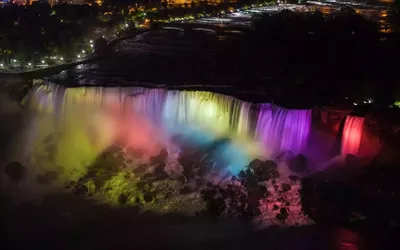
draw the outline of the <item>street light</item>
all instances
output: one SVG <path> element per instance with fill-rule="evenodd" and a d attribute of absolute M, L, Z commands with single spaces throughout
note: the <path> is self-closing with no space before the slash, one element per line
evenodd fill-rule
<path fill-rule="evenodd" d="M 77 57 L 80 58 L 82 56 L 78 54 Z"/>
<path fill-rule="evenodd" d="M 90 40 L 90 43 L 93 43 L 93 40 Z"/>
<path fill-rule="evenodd" d="M 93 44 L 91 44 L 90 47 L 93 48 Z"/>
<path fill-rule="evenodd" d="M 85 52 L 85 50 L 82 50 L 83 55 Z"/>
<path fill-rule="evenodd" d="M 5 66 L 1 63 L 0 66 L 1 67 Z"/>
<path fill-rule="evenodd" d="M 15 58 L 13 61 L 14 63 L 18 61 L 16 60 Z"/>
<path fill-rule="evenodd" d="M 61 61 L 65 59 L 63 58 L 62 56 L 60 59 Z"/>
<path fill-rule="evenodd" d="M 43 64 L 46 62 L 43 60 L 40 62 Z"/>
<path fill-rule="evenodd" d="M 28 62 L 28 66 L 31 66 L 33 64 L 29 63 Z"/>

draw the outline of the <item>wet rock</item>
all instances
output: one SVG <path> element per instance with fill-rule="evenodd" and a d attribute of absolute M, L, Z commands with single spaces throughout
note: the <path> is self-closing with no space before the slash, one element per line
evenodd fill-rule
<path fill-rule="evenodd" d="M 217 193 L 216 190 L 207 190 L 203 192 L 203 199 L 207 201 L 212 200 L 216 194 Z"/>
<path fill-rule="evenodd" d="M 259 202 L 263 197 L 263 195 L 259 192 L 253 192 L 248 195 L 248 202 L 247 200 L 248 205 L 255 207 L 258 207 L 259 203 Z"/>
<path fill-rule="evenodd" d="M 121 146 L 115 145 L 114 145 L 110 147 L 105 150 L 105 153 L 108 154 L 114 154 L 118 153 L 123 150 Z"/>
<path fill-rule="evenodd" d="M 166 164 L 164 163 L 159 164 L 156 168 L 155 167 L 154 173 L 157 181 L 158 180 L 164 180 L 169 178 L 167 177 L 169 177 L 167 173 L 165 173 L 165 168 Z"/>
<path fill-rule="evenodd" d="M 246 173 L 242 170 L 241 170 L 238 175 L 240 177 L 238 178 L 245 179 L 246 177 Z"/>
<path fill-rule="evenodd" d="M 145 173 L 148 168 L 149 167 L 145 164 L 142 164 L 133 169 L 133 173 L 136 174 L 140 174 Z"/>
<path fill-rule="evenodd" d="M 125 205 L 128 199 L 128 196 L 124 194 L 120 194 L 118 198 L 118 200 L 119 204 L 123 205 L 124 203 Z"/>
<path fill-rule="evenodd" d="M 83 196 L 88 194 L 89 190 L 87 189 L 89 188 L 84 185 L 81 185 L 77 187 L 75 191 L 75 194 L 79 196 Z"/>
<path fill-rule="evenodd" d="M 294 157 L 289 161 L 288 168 L 292 171 L 296 173 L 301 173 L 306 171 L 308 167 L 308 160 L 304 155 L 300 154 Z"/>
<path fill-rule="evenodd" d="M 252 161 L 249 163 L 249 168 L 253 169 L 254 170 L 258 169 L 264 162 L 258 159 L 256 159 Z"/>
<path fill-rule="evenodd" d="M 11 181 L 18 181 L 24 178 L 26 171 L 26 169 L 21 163 L 14 161 L 10 162 L 5 166 L 5 173 Z"/>
<path fill-rule="evenodd" d="M 285 221 L 288 217 L 288 212 L 286 208 L 281 208 L 280 211 L 280 213 L 276 215 L 276 218 L 280 221 Z"/>
<path fill-rule="evenodd" d="M 290 175 L 289 178 L 291 181 L 296 182 L 300 179 L 297 175 Z"/>
<path fill-rule="evenodd" d="M 204 184 L 204 180 L 202 179 L 196 179 L 195 183 L 196 181 L 196 186 L 199 187 L 203 186 Z"/>
<path fill-rule="evenodd" d="M 144 201 L 147 203 L 149 203 L 153 201 L 153 195 L 150 193 L 148 192 L 144 194 L 143 197 Z"/>
<path fill-rule="evenodd" d="M 180 184 L 182 185 L 186 183 L 186 179 L 185 176 L 179 176 L 177 179 Z"/>
<path fill-rule="evenodd" d="M 283 192 L 287 192 L 287 191 L 291 190 L 291 185 L 286 183 L 282 183 L 281 186 Z"/>
<path fill-rule="evenodd" d="M 183 174 L 186 178 L 187 180 L 191 180 L 191 179 L 195 178 L 195 174 L 192 168 L 184 167 Z"/>
<path fill-rule="evenodd" d="M 163 148 L 157 156 L 151 157 L 151 161 L 153 164 L 160 163 L 165 163 L 166 160 L 168 156 L 168 152 L 167 150 Z"/>
<path fill-rule="evenodd" d="M 198 169 L 196 174 L 198 175 L 196 176 L 203 177 L 210 171 L 210 168 L 206 165 L 201 165 Z"/>
<path fill-rule="evenodd" d="M 124 152 L 121 151 L 117 153 L 116 154 L 115 156 L 117 161 L 122 162 L 124 161 L 125 157 Z"/>
<path fill-rule="evenodd" d="M 279 177 L 279 173 L 277 169 L 277 164 L 273 161 L 268 160 L 268 161 L 263 162 L 255 171 L 255 175 L 259 178 L 260 181 L 267 181 L 271 179 L 272 178 L 277 178 Z"/>
<path fill-rule="evenodd" d="M 75 181 L 70 181 L 65 184 L 65 188 L 69 189 L 69 188 L 73 187 L 76 183 Z"/>
<path fill-rule="evenodd" d="M 192 192 L 192 189 L 190 187 L 186 186 L 181 189 L 180 190 L 180 194 L 188 194 Z"/>
<path fill-rule="evenodd" d="M 152 180 L 153 178 L 153 174 L 149 173 L 146 173 L 143 177 L 144 180 Z"/>

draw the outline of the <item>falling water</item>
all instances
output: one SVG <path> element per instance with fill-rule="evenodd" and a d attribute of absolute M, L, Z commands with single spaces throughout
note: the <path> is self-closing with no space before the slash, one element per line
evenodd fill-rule
<path fill-rule="evenodd" d="M 165 131 L 168 135 L 179 134 L 186 134 L 194 141 L 198 142 L 209 143 L 219 138 L 230 138 L 231 146 L 227 147 L 231 153 L 243 151 L 249 156 L 243 157 L 246 161 L 267 153 L 279 153 L 283 151 L 290 151 L 294 153 L 302 153 L 307 142 L 310 129 L 311 117 L 311 110 L 291 110 L 268 104 L 262 104 L 258 115 L 258 119 L 253 116 L 254 105 L 237 99 L 233 97 L 205 91 L 185 91 L 158 89 L 152 89 L 140 87 L 93 87 L 65 88 L 49 83 L 36 87 L 24 100 L 25 106 L 36 111 L 48 113 L 67 124 L 74 124 L 74 113 L 78 113 L 88 121 L 101 123 L 101 119 L 108 121 L 110 129 L 119 130 L 114 132 L 131 138 L 130 142 L 134 140 L 129 131 L 134 130 L 143 131 L 143 127 L 154 127 L 146 130 L 146 135 L 140 134 L 143 141 L 149 138 L 154 138 L 155 134 L 160 135 L 157 131 Z M 90 133 L 102 133 L 100 124 L 95 124 L 96 129 L 87 128 Z M 94 117 L 95 113 L 99 114 L 100 109 L 102 118 Z M 139 136 L 136 131 L 133 136 Z M 121 121 L 121 116 L 125 117 Z"/>
<path fill-rule="evenodd" d="M 232 97 L 214 93 L 202 91 L 168 91 L 164 108 L 164 120 L 169 128 L 177 128 L 183 125 L 194 127 L 201 126 L 216 133 L 224 133 L 228 132 L 238 134 L 238 135 L 249 136 L 250 120 L 250 112 L 251 104 L 246 102 L 240 101 Z"/>
<path fill-rule="evenodd" d="M 353 155 L 357 155 L 359 150 L 360 145 L 361 137 L 363 130 L 364 118 L 362 117 L 351 116 L 347 116 L 345 122 L 343 130 L 342 143 L 341 154 L 344 155 L 352 154 Z"/>
<path fill-rule="evenodd" d="M 275 105 L 267 104 L 261 104 L 256 130 L 256 136 L 273 155 L 281 152 L 290 151 L 296 154 L 301 153 L 306 145 L 310 131 L 311 121 L 311 110 L 290 110 L 279 107 Z"/>

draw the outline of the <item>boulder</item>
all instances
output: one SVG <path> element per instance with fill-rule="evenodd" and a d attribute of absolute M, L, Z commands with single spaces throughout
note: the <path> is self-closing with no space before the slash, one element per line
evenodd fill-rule
<path fill-rule="evenodd" d="M 123 205 L 124 203 L 125 205 L 128 199 L 128 196 L 124 194 L 120 194 L 118 198 L 118 200 L 119 204 Z"/>
<path fill-rule="evenodd" d="M 165 163 L 166 160 L 168 156 L 168 152 L 167 150 L 163 148 L 157 156 L 151 157 L 151 163 L 155 164 L 164 163 Z"/>
<path fill-rule="evenodd" d="M 279 177 L 279 173 L 277 169 L 277 164 L 273 161 L 269 160 L 264 162 L 255 170 L 255 175 L 257 176 L 260 181 L 267 181 L 271 179 L 272 178 L 277 178 Z"/>
<path fill-rule="evenodd" d="M 258 169 L 264 162 L 258 159 L 256 159 L 252 160 L 249 164 L 249 168 L 253 169 L 254 170 Z"/>
<path fill-rule="evenodd" d="M 283 192 L 287 192 L 287 191 L 291 190 L 291 185 L 286 183 L 282 183 L 281 186 Z"/>

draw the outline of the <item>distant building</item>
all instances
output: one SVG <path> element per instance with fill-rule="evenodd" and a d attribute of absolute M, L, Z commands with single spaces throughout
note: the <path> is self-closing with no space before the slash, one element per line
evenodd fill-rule
<path fill-rule="evenodd" d="M 51 0 L 53 3 L 51 5 L 59 4 L 63 4 L 78 5 L 83 5 L 88 4 L 87 0 Z"/>

